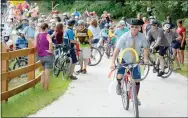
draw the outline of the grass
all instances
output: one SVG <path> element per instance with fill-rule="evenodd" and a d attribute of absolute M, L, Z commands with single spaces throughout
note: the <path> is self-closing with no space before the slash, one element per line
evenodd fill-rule
<path fill-rule="evenodd" d="M 181 65 L 181 70 L 177 70 L 174 72 L 176 72 L 184 76 L 188 77 L 188 63 L 184 64 L 182 67 Z M 175 64 L 174 62 L 174 68 L 178 67 L 177 66 L 176 62 Z"/>
<path fill-rule="evenodd" d="M 61 73 L 58 78 L 53 78 L 53 77 L 52 73 L 50 77 L 51 77 L 49 90 L 48 92 L 41 88 L 40 83 L 39 83 L 34 87 L 36 88 L 31 88 L 21 93 L 10 98 L 7 103 L 2 103 L 2 117 L 25 117 L 31 114 L 33 114 L 37 112 L 40 109 L 51 103 L 59 97 L 65 92 L 68 87 L 70 81 L 68 80 L 62 80 L 61 77 Z"/>

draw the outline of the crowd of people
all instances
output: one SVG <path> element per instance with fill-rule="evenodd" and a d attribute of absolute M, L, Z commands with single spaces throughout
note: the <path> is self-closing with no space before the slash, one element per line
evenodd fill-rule
<path fill-rule="evenodd" d="M 79 55 L 80 57 L 78 61 L 77 56 L 77 52 L 73 49 L 71 51 L 71 57 L 72 61 L 71 70 L 69 77 L 73 80 L 77 80 L 77 77 L 73 75 L 75 69 L 75 65 L 79 60 L 80 68 L 77 72 L 85 74 L 87 73 L 88 58 L 89 58 L 91 54 L 90 46 L 98 47 L 103 46 L 107 42 L 115 47 L 112 58 L 111 69 L 115 69 L 115 62 L 119 53 L 126 48 L 134 48 L 139 55 L 141 48 L 144 48 L 144 62 L 148 63 L 149 48 L 153 51 L 159 51 L 159 60 L 156 60 L 157 68 L 158 76 L 162 76 L 164 73 L 164 60 L 163 56 L 165 55 L 168 48 L 172 49 L 173 54 L 172 55 L 173 59 L 177 61 L 178 67 L 177 69 L 181 69 L 181 67 L 184 63 L 184 53 L 186 41 L 186 28 L 182 26 L 183 22 L 180 18 L 177 22 L 177 25 L 173 24 L 170 17 L 168 16 L 164 23 L 160 23 L 156 18 L 152 16 L 146 17 L 142 17 L 142 14 L 138 14 L 137 18 L 133 18 L 129 19 L 124 17 L 117 23 L 112 20 L 110 14 L 105 10 L 100 17 L 95 11 L 89 12 L 87 8 L 82 14 L 76 9 L 69 17 L 69 14 L 65 12 L 62 14 L 58 11 L 54 11 L 49 14 L 49 16 L 39 13 L 37 4 L 29 4 L 25 1 L 24 4 L 18 4 L 18 6 L 14 6 L 10 4 L 6 5 L 8 6 L 7 14 L 3 30 L 3 34 L 4 42 L 8 45 L 8 41 L 13 41 L 12 37 L 12 33 L 13 27 L 16 27 L 18 37 L 15 41 L 15 48 L 10 50 L 26 48 L 28 44 L 28 40 L 31 40 L 37 49 L 37 54 L 44 68 L 44 72 L 42 75 L 41 83 L 42 87 L 48 90 L 50 76 L 50 71 L 53 67 L 54 54 L 53 53 L 53 45 L 59 44 L 63 44 L 70 45 L 72 48 L 80 49 Z M 125 68 L 119 68 L 117 75 L 117 92 L 120 96 L 121 92 L 121 88 L 120 90 L 122 76 L 125 72 Z M 122 63 L 133 61 L 134 57 L 130 52 L 124 55 Z M 140 72 L 139 67 L 134 67 L 135 73 L 133 73 L 134 78 L 140 78 Z M 139 92 L 140 82 L 136 83 Z M 16 10 L 20 11 L 15 14 L 12 11 Z M 160 66 L 160 72 L 158 71 Z"/>

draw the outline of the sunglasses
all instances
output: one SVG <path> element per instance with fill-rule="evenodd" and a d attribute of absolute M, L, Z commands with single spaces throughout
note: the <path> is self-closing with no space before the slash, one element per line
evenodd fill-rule
<path fill-rule="evenodd" d="M 140 28 L 140 26 L 133 25 L 131 26 L 132 30 L 133 28 L 138 29 Z"/>

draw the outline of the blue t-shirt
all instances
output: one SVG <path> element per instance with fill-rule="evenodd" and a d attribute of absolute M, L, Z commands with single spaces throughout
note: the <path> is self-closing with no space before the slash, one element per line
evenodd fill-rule
<path fill-rule="evenodd" d="M 80 17 L 80 12 L 76 11 L 75 10 L 74 15 Z"/>
<path fill-rule="evenodd" d="M 19 49 L 26 48 L 27 47 L 28 41 L 26 39 L 19 37 L 15 40 L 15 43 L 16 47 L 21 48 Z"/>
<path fill-rule="evenodd" d="M 74 34 L 73 29 L 69 28 L 66 30 L 65 31 L 63 36 L 64 40 L 64 44 L 68 45 L 69 43 L 70 45 L 70 40 L 74 40 L 75 35 Z M 73 46 L 74 46 L 74 45 L 73 44 Z"/>
<path fill-rule="evenodd" d="M 126 27 L 122 30 L 118 28 L 115 32 L 115 35 L 119 38 L 126 32 L 128 32 L 130 30 Z"/>

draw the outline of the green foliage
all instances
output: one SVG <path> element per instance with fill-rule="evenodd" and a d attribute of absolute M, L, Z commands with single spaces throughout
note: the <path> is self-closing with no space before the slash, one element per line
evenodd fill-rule
<path fill-rule="evenodd" d="M 186 29 L 186 45 L 185 49 L 188 51 L 188 18 L 185 18 L 183 24 L 183 25 Z"/>
<path fill-rule="evenodd" d="M 91 0 L 84 1 L 78 0 L 54 0 L 55 2 L 55 4 L 60 4 L 57 8 L 57 10 L 59 10 L 62 12 L 73 12 L 75 9 L 76 8 L 82 13 L 87 7 L 89 11 L 95 11 L 100 16 L 103 12 L 104 10 L 110 12 L 113 17 L 113 18 L 118 19 L 123 16 L 127 18 L 136 17 L 137 12 L 138 13 L 142 13 L 142 14 L 147 17 L 147 7 L 149 6 L 153 8 L 152 10 L 153 10 L 152 14 L 156 16 L 156 18 L 160 21 L 164 21 L 168 15 L 172 17 L 173 22 L 175 23 L 176 20 L 180 18 L 186 18 L 184 17 L 188 15 L 187 13 L 188 9 L 188 2 L 186 1 L 166 1 L 162 0 L 150 1 L 127 0 L 108 0 L 110 1 L 103 0 L 105 1 Z M 47 1 L 42 2 L 44 3 L 43 6 L 45 6 L 49 11 L 51 8 L 51 2 Z"/>

